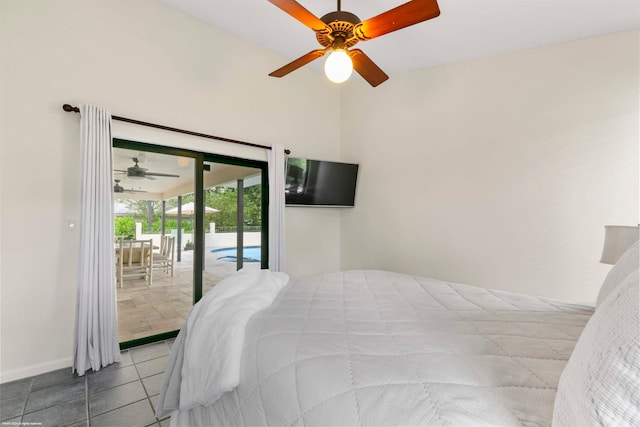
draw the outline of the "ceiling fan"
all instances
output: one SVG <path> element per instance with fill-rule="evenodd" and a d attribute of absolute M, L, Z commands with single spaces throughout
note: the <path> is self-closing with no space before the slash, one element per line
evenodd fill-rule
<path fill-rule="evenodd" d="M 387 75 L 363 52 L 359 49 L 350 49 L 358 42 L 372 39 L 383 35 L 436 17 L 441 14 L 436 0 L 412 0 L 364 21 L 360 20 L 355 14 L 341 10 L 341 1 L 337 0 L 337 10 L 318 18 L 301 5 L 296 0 L 267 0 L 308 27 L 315 31 L 317 40 L 324 48 L 311 51 L 268 75 L 275 77 L 282 77 L 324 55 L 328 52 L 332 51 L 325 64 L 325 72 L 329 79 L 337 83 L 342 83 L 348 79 L 353 68 L 374 88 L 388 79 Z"/>
<path fill-rule="evenodd" d="M 126 170 L 122 170 L 114 169 L 115 172 L 126 173 L 128 178 L 137 179 L 145 179 L 155 180 L 155 177 L 170 177 L 179 178 L 179 175 L 154 172 L 148 172 L 148 169 L 140 167 L 138 164 L 139 162 L 138 158 L 135 157 L 131 159 L 135 162 L 134 166 L 130 167 Z"/>
<path fill-rule="evenodd" d="M 148 191 L 131 189 L 126 189 L 123 187 L 119 185 L 120 180 L 116 179 L 115 184 L 113 188 L 113 192 L 116 193 L 122 193 L 126 192 L 131 193 L 145 193 Z"/>

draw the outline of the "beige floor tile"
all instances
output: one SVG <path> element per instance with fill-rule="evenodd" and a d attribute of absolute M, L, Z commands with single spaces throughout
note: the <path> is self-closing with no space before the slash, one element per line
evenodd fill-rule
<path fill-rule="evenodd" d="M 181 328 L 191 310 L 193 303 L 192 274 L 192 253 L 187 252 L 182 254 L 182 262 L 176 263 L 173 277 L 160 271 L 154 271 L 152 285 L 148 288 L 144 280 L 125 280 L 122 288 L 117 286 L 117 297 L 119 341 L 123 342 L 172 331 Z M 203 274 L 203 295 L 220 281 L 235 272 L 235 264 L 219 261 L 207 256 L 205 270 Z M 260 268 L 258 263 L 247 263 L 244 268 Z"/>

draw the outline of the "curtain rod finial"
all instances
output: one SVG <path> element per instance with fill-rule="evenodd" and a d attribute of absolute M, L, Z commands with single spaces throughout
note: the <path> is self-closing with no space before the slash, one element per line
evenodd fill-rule
<path fill-rule="evenodd" d="M 62 107 L 64 111 L 69 112 L 79 112 L 79 108 L 78 107 L 74 107 L 68 104 L 64 104 Z"/>

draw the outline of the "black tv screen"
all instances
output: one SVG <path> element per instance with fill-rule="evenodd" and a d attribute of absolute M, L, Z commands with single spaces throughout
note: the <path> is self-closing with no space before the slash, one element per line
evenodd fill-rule
<path fill-rule="evenodd" d="M 354 164 L 296 158 L 287 158 L 287 164 L 285 190 L 285 204 L 292 206 L 321 206 L 354 207 L 358 165 Z"/>

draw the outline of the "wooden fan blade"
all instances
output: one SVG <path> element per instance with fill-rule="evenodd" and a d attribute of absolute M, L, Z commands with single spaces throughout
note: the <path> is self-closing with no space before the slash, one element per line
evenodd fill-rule
<path fill-rule="evenodd" d="M 352 60 L 353 66 L 356 71 L 372 86 L 375 87 L 387 80 L 389 78 L 364 52 L 359 49 L 354 49 L 349 51 L 349 54 Z"/>
<path fill-rule="evenodd" d="M 322 21 L 297 2 L 294 0 L 267 0 L 314 31 L 319 31 L 323 32 L 327 30 L 327 25 Z M 328 29 L 329 33 L 332 30 Z"/>
<path fill-rule="evenodd" d="M 360 40 L 368 40 L 436 17 L 440 15 L 440 11 L 436 0 L 412 0 L 408 2 L 374 17 L 366 20 L 361 23 L 356 25 L 353 31 L 356 38 Z"/>
<path fill-rule="evenodd" d="M 319 50 L 314 50 L 306 54 L 286 65 L 277 70 L 276 70 L 269 74 L 269 76 L 276 77 L 282 77 L 292 72 L 316 59 L 324 55 L 327 49 L 317 49 Z"/>

